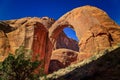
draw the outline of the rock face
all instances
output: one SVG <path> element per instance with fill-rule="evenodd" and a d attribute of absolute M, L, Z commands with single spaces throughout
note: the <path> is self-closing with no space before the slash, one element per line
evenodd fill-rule
<path fill-rule="evenodd" d="M 66 45 L 65 43 L 65 46 L 72 46 L 72 44 L 67 45 L 68 42 L 73 42 L 72 40 L 68 41 L 66 41 L 68 39 L 63 39 L 58 35 L 62 36 L 60 34 L 63 30 L 64 28 L 69 26 L 70 27 L 74 29 L 79 40 L 79 44 L 78 42 L 79 48 L 79 55 L 78 59 L 86 55 L 89 57 L 95 55 L 99 52 L 115 45 L 120 42 L 120 27 L 112 20 L 109 17 L 105 12 L 95 7 L 89 6 L 84 6 L 72 10 L 61 17 L 56 21 L 53 20 L 53 19 L 45 17 L 43 18 L 21 18 L 23 19 L 5 21 L 1 23 L 0 24 L 0 40 L 4 43 L 0 43 L 0 47 L 1 51 L 5 52 L 10 52 L 14 53 L 17 48 L 22 45 L 29 49 L 32 49 L 34 54 L 33 57 L 33 61 L 35 58 L 35 56 L 40 55 L 39 58 L 39 60 L 44 59 L 44 67 L 45 73 L 47 73 L 52 53 L 52 50 L 55 50 L 53 49 L 59 47 L 55 45 L 56 42 L 61 43 L 63 43 L 59 41 L 59 39 L 65 41 Z M 72 49 L 74 47 L 65 47 Z M 3 47 L 3 45 L 5 45 L 8 47 Z M 3 35 L 4 37 L 4 38 L 2 37 Z M 4 29 L 3 27 L 4 25 Z M 82 56 L 81 54 L 82 52 Z"/>
<path fill-rule="evenodd" d="M 50 37 L 52 42 L 54 43 L 56 40 L 59 34 L 63 29 L 64 28 L 69 26 L 74 29 L 79 40 L 79 44 L 80 52 L 87 54 L 89 54 L 93 55 L 98 52 L 114 45 L 120 42 L 120 29 L 119 25 L 118 25 L 112 20 L 109 17 L 105 12 L 95 7 L 89 6 L 84 6 L 82 7 L 81 7 L 74 9 L 71 11 L 67 13 L 58 19 L 52 26 L 49 30 L 49 37 Z"/>
<path fill-rule="evenodd" d="M 0 30 L 0 61 L 3 61 L 7 55 L 9 51 L 10 46 L 8 40 L 8 39 L 4 32 Z"/>
<path fill-rule="evenodd" d="M 54 45 L 54 49 L 58 49 L 63 48 L 70 49 L 75 51 L 79 51 L 78 42 L 75 40 L 68 38 L 64 32 L 62 31 L 59 35 Z M 42 17 L 41 19 L 41 23 L 43 23 L 48 30 L 52 27 L 50 26 L 56 21 L 54 19 L 46 17 Z"/>
<path fill-rule="evenodd" d="M 56 71 L 60 69 L 68 66 L 76 61 L 77 59 L 78 52 L 72 50 L 66 49 L 57 49 L 53 51 L 52 54 L 50 63 L 49 72 L 50 73 Z"/>
<path fill-rule="evenodd" d="M 54 49 L 58 49 L 63 48 L 70 49 L 75 51 L 79 51 L 78 42 L 77 41 L 67 37 L 65 33 L 62 31 L 59 35 L 54 45 Z"/>
<path fill-rule="evenodd" d="M 4 38 L 0 38 L 1 39 L 0 46 L 1 44 L 0 52 L 1 50 L 1 55 L 3 55 L 0 60 L 4 60 L 4 59 L 8 54 L 10 52 L 14 54 L 16 49 L 20 46 L 25 46 L 25 48 L 30 49 L 32 49 L 34 54 L 33 55 L 33 60 L 35 60 L 35 57 L 39 55 L 42 55 L 39 58 L 39 60 L 45 59 L 46 51 L 47 47 L 48 49 L 47 45 L 49 42 L 48 35 L 48 31 L 52 24 L 55 22 L 54 19 L 46 17 L 40 18 L 35 18 L 37 17 L 33 18 L 27 17 L 28 18 L 24 18 L 15 20 L 10 20 L 2 22 L 0 24 L 1 35 L 0 36 Z M 60 37 L 58 37 L 57 44 L 56 43 L 54 49 L 63 48 L 68 48 L 73 49 L 73 50 L 77 47 L 78 49 L 78 46 L 77 46 L 73 47 L 75 42 L 75 45 L 77 45 L 75 40 L 72 40 L 68 38 L 67 37 L 64 33 L 63 31 L 60 35 Z M 72 45 L 73 46 L 69 47 L 70 45 L 71 44 L 66 45 L 65 42 L 66 41 L 62 41 L 64 38 L 69 42 L 67 43 L 71 43 L 72 41 Z M 51 50 L 53 49 L 51 48 L 50 48 Z M 7 49 L 7 53 L 6 51 Z M 27 55 L 29 55 L 28 53 Z M 62 37 L 62 40 L 61 39 Z"/>
<path fill-rule="evenodd" d="M 8 33 L 14 30 L 16 29 L 10 26 L 9 25 L 9 24 L 4 23 L 6 22 L 0 21 L 0 30 L 1 30 L 6 33 Z"/>
<path fill-rule="evenodd" d="M 6 33 L 8 33 L 16 29 L 12 27 L 2 21 L 0 23 L 0 61 L 3 61 L 9 52 L 10 50 L 10 46 Z"/>
<path fill-rule="evenodd" d="M 5 22 L 3 23 L 5 23 L 11 27 L 16 29 L 7 33 L 6 34 L 7 39 L 9 44 L 9 52 L 13 53 L 14 54 L 16 49 L 20 46 L 25 46 L 25 48 L 33 50 L 32 60 L 36 60 L 36 56 L 41 55 L 38 58 L 38 60 L 43 60 L 45 61 L 44 64 L 43 63 L 45 72 L 46 74 L 48 70 L 47 71 L 48 67 L 45 66 L 48 66 L 49 63 L 48 63 L 47 59 L 45 60 L 45 56 L 46 58 L 51 56 L 49 54 L 47 55 L 48 45 L 47 47 L 48 42 L 50 45 L 48 35 L 48 31 L 47 27 L 51 27 L 50 26 L 52 23 L 52 19 L 48 18 L 47 17 L 47 21 L 45 18 L 33 18 L 27 17 L 29 18 L 24 18 L 16 20 L 3 21 Z M 52 50 L 51 47 L 50 49 Z M 25 54 L 28 55 L 30 54 Z M 1 37 L 0 39 L 2 39 Z"/>

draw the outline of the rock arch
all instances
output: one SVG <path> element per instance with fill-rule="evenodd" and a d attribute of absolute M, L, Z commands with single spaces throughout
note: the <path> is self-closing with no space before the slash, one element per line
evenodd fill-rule
<path fill-rule="evenodd" d="M 63 29 L 64 28 L 69 26 L 74 29 L 78 38 L 80 42 L 79 41 L 80 52 L 89 53 L 95 53 L 106 48 L 112 46 L 116 41 L 114 39 L 115 39 L 115 35 L 114 37 L 112 32 L 111 34 L 112 31 L 114 32 L 115 30 L 111 30 L 114 28 L 115 29 L 115 28 L 119 31 L 117 31 L 119 34 L 120 29 L 118 25 L 112 20 L 109 17 L 104 11 L 98 8 L 91 6 L 84 6 L 82 7 L 81 7 L 74 9 L 71 11 L 67 13 L 58 19 L 52 26 L 49 30 L 49 36 L 53 44 L 57 37 Z M 117 37 L 120 37 L 118 34 Z M 114 42 L 112 41 L 114 40 Z M 119 39 L 118 41 L 120 41 Z"/>
<path fill-rule="evenodd" d="M 11 26 L 12 26 L 12 28 L 4 33 L 3 31 L 7 29 L 1 28 L 3 27 L 0 28 L 0 35 L 6 36 L 5 35 L 5 34 L 9 37 L 7 38 L 9 42 L 10 48 L 14 52 L 16 48 L 17 48 L 23 43 L 27 48 L 32 49 L 36 52 L 40 53 L 40 58 L 44 59 L 44 64 L 45 74 L 46 72 L 47 74 L 50 61 L 52 50 L 55 42 L 58 36 L 64 28 L 69 26 L 70 27 L 74 29 L 79 40 L 79 46 L 80 50 L 79 53 L 90 54 L 89 55 L 88 57 L 95 54 L 96 53 L 100 52 L 100 51 L 112 46 L 115 45 L 120 42 L 120 27 L 111 19 L 109 17 L 105 12 L 95 7 L 89 6 L 84 6 L 72 10 L 61 17 L 54 23 L 54 20 L 46 17 L 39 19 L 41 18 L 22 18 L 24 19 L 5 21 L 5 22 Z M 15 40 L 17 40 L 16 43 L 17 41 L 19 45 L 16 45 Z M 35 49 L 36 45 L 39 49 L 37 50 Z M 8 25 L 7 25 L 6 24 L 6 28 L 10 27 Z M 0 40 L 2 40 L 3 41 L 6 37 L 4 39 L 0 38 Z M 36 40 L 36 35 L 37 37 L 38 40 Z M 36 43 L 39 41 L 39 44 Z M 0 26 L 4 24 L 0 24 L 0 25 Z M 79 59 L 79 55 L 78 53 L 78 57 Z M 29 40 L 26 39 L 29 38 Z M 6 43 L 5 41 L 4 43 Z M 81 54 L 80 55 L 81 58 Z M 29 32 L 30 31 L 32 32 Z M 42 35 L 43 34 L 45 35 Z M 15 36 L 16 35 L 18 36 Z M 3 43 L 2 44 L 3 46 Z"/>

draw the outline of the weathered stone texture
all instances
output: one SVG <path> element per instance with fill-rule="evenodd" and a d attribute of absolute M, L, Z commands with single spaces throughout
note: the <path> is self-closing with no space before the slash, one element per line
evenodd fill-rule
<path fill-rule="evenodd" d="M 0 61 L 2 61 L 6 58 L 8 53 L 9 53 L 10 46 L 8 40 L 8 39 L 4 32 L 0 30 Z"/>
<path fill-rule="evenodd" d="M 71 38 L 68 38 L 64 32 L 62 31 L 58 36 L 58 37 L 55 42 L 54 47 L 54 49 L 58 49 L 63 48 L 70 49 L 75 51 L 79 51 L 79 49 L 78 42 L 75 40 Z"/>
<path fill-rule="evenodd" d="M 17 30 L 12 31 L 8 33 L 6 33 L 6 36 L 8 40 L 10 47 L 9 53 L 10 52 L 14 54 L 16 49 L 18 49 L 20 45 L 21 46 L 25 46 L 25 48 L 32 50 L 33 50 L 32 59 L 32 60 L 36 60 L 38 57 L 38 60 L 43 60 L 46 62 L 42 65 L 48 64 L 49 64 L 49 63 L 45 61 L 45 58 L 46 54 L 49 54 L 47 53 L 46 52 L 47 47 L 48 35 L 48 30 L 45 26 L 45 25 L 40 22 L 42 22 L 40 18 L 24 18 L 16 20 L 4 21 L 5 23 L 10 25 L 12 27 L 16 29 Z M 29 56 L 31 54 L 25 54 Z M 45 73 L 47 73 L 46 71 Z M 44 67 L 45 69 L 45 66 Z"/>
<path fill-rule="evenodd" d="M 52 52 L 52 54 L 50 64 L 49 71 L 50 73 L 54 71 L 58 71 L 56 70 L 69 66 L 71 64 L 75 63 L 75 61 L 77 61 L 78 52 L 68 49 L 60 48 L 62 49 L 57 49 Z M 54 66 L 54 67 L 53 68 L 53 66 Z"/>
<path fill-rule="evenodd" d="M 78 49 L 75 49 L 78 48 L 75 41 L 67 38 L 65 36 L 63 32 L 62 32 L 65 27 L 70 27 L 74 29 L 79 40 L 78 46 L 79 44 L 79 49 L 78 60 L 83 56 L 87 55 L 86 59 L 87 58 L 90 56 L 95 55 L 99 52 L 115 45 L 120 42 L 120 27 L 102 10 L 95 7 L 89 6 L 82 6 L 84 7 L 79 7 L 67 13 L 61 17 L 56 21 L 50 18 L 46 17 L 40 18 L 35 18 L 37 17 L 32 18 L 28 17 L 29 18 L 24 18 L 16 20 L 12 20 L 4 21 L 0 23 L 0 37 L 1 42 L 0 43 L 0 47 L 1 51 L 5 52 L 4 54 L 6 54 L 6 52 L 11 52 L 14 53 L 17 48 L 22 45 L 29 49 L 32 49 L 34 54 L 33 57 L 33 61 L 35 58 L 35 56 L 39 54 L 39 60 L 44 59 L 44 67 L 46 74 L 48 71 L 48 69 L 52 53 L 52 49 L 53 50 L 57 48 L 67 48 L 72 49 L 77 51 Z M 1 36 L 5 36 L 4 38 Z M 74 46 L 77 48 L 72 47 Z M 62 41 L 58 41 L 61 40 L 63 40 Z M 58 42 L 57 43 L 57 44 L 54 43 Z M 4 47 L 2 46 L 5 45 Z M 81 54 L 82 52 L 82 56 Z"/>
<path fill-rule="evenodd" d="M 86 53 L 89 54 L 93 54 L 100 51 L 112 46 L 117 43 L 120 42 L 120 37 L 119 39 L 120 35 L 119 36 L 120 32 L 120 28 L 114 21 L 110 19 L 108 15 L 103 11 L 95 7 L 89 6 L 84 6 L 82 7 L 81 7 L 74 9 L 71 11 L 67 13 L 58 19 L 52 26 L 49 30 L 50 33 L 49 34 L 50 37 L 53 42 L 54 43 L 57 38 L 59 34 L 63 29 L 64 28 L 69 26 L 74 29 L 79 40 L 79 47 L 80 52 Z"/>

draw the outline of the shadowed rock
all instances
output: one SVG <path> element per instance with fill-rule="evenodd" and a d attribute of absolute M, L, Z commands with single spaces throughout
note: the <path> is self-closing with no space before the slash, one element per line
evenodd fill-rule
<path fill-rule="evenodd" d="M 16 29 L 16 28 L 11 27 L 10 25 L 5 23 L 6 22 L 0 21 L 0 30 L 5 31 L 3 32 L 8 33 Z"/>
<path fill-rule="evenodd" d="M 68 38 L 64 32 L 63 31 L 59 34 L 58 38 L 57 38 L 55 43 L 54 44 L 54 49 L 58 49 L 63 48 L 70 49 L 75 51 L 79 51 L 79 49 L 78 42 L 75 40 L 71 38 Z"/>
<path fill-rule="evenodd" d="M 87 59 L 82 62 L 79 62 L 78 64 L 70 66 L 64 69 L 58 70 L 60 71 L 54 72 L 54 73 L 47 76 L 48 79 L 53 80 L 119 80 L 120 76 L 119 77 L 120 73 L 120 63 L 119 65 L 120 59 L 120 48 L 118 44 L 117 48 L 111 48 L 110 50 L 110 48 L 102 52 L 101 55 L 97 54 L 99 55 L 95 55 Z M 43 80 L 42 78 L 41 80 Z"/>
<path fill-rule="evenodd" d="M 60 48 L 62 49 L 57 49 L 52 52 L 52 56 L 51 57 L 49 69 L 51 71 L 49 73 L 56 71 L 62 68 L 64 68 L 70 65 L 71 64 L 75 64 L 73 63 L 77 62 L 77 60 L 78 52 L 68 49 Z"/>

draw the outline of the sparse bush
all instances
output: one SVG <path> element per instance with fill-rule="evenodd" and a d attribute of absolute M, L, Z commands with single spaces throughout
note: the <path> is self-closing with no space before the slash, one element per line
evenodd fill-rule
<path fill-rule="evenodd" d="M 19 49 L 18 48 L 15 52 L 15 55 L 11 54 L 9 54 L 7 58 L 2 62 L 0 62 L 0 80 L 39 80 L 39 74 L 34 74 L 33 72 L 39 65 L 40 67 L 41 62 L 37 60 L 33 62 L 32 60 L 31 62 L 31 57 L 30 55 L 28 56 L 25 55 L 25 53 L 31 53 L 31 51 L 24 48 L 24 46 L 20 46 Z"/>

